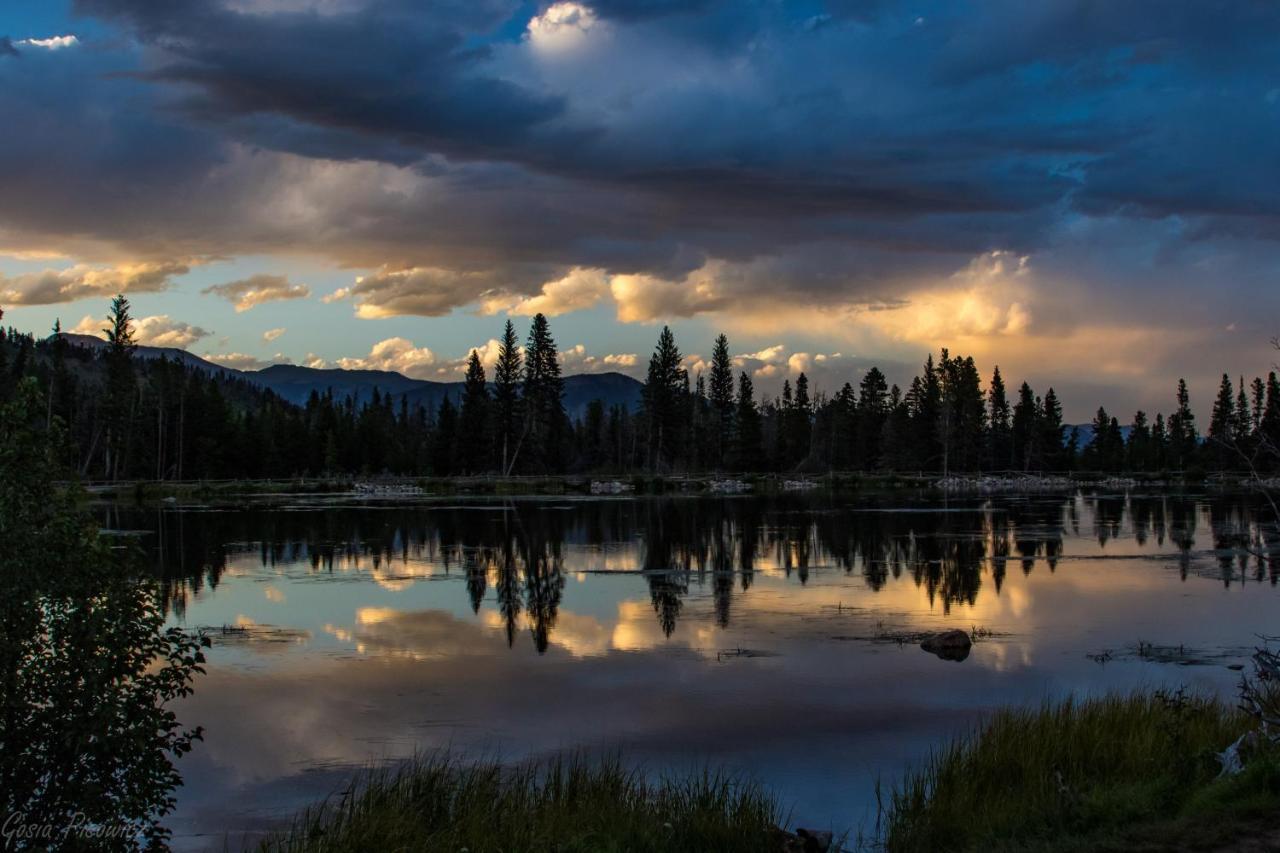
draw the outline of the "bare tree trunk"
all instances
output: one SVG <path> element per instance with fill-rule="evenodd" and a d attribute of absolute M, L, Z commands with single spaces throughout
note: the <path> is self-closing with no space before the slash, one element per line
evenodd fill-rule
<path fill-rule="evenodd" d="M 88 473 L 94 458 L 101 433 L 100 427 L 95 427 L 89 447 L 80 467 L 80 472 L 82 476 Z"/>
<path fill-rule="evenodd" d="M 525 426 L 514 450 L 509 465 L 504 472 L 504 476 L 510 476 L 523 444 L 525 438 L 529 431 L 530 423 L 530 419 L 526 419 Z"/>

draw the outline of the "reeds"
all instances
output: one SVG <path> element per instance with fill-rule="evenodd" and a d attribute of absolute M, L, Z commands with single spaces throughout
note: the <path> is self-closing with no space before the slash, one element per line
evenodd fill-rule
<path fill-rule="evenodd" d="M 1247 714 L 1213 699 L 1174 693 L 1155 692 L 999 711 L 971 736 L 960 739 L 934 756 L 881 798 L 881 833 L 886 851 L 1054 850 L 1106 848 L 1124 838 L 1151 840 L 1162 831 L 1173 832 L 1197 815 L 1216 813 L 1242 818 L 1254 808 L 1273 809 L 1280 803 L 1280 768 L 1274 756 L 1261 756 L 1241 776 L 1219 780 L 1217 754 L 1253 725 Z M 1229 820 L 1212 828 L 1229 833 Z"/>
<path fill-rule="evenodd" d="M 653 781 L 615 759 L 594 760 L 577 754 L 541 762 L 507 766 L 497 762 L 466 763 L 445 754 L 419 758 L 395 771 L 371 771 L 354 784 L 351 791 L 301 815 L 290 832 L 266 840 L 263 851 L 323 853 L 410 850 L 486 853 L 621 851 L 779 851 L 781 846 L 779 825 L 785 820 L 775 800 L 754 783 L 711 771 Z"/>

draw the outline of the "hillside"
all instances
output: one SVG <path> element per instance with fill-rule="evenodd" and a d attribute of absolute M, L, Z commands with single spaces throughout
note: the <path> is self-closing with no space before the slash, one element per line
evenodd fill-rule
<path fill-rule="evenodd" d="M 337 400 L 350 396 L 361 402 L 368 400 L 376 388 L 381 393 L 407 397 L 410 406 L 422 405 L 433 411 L 447 394 L 457 403 L 463 386 L 462 382 L 440 382 L 410 378 L 393 371 L 312 368 L 298 365 L 276 364 L 254 372 L 221 366 L 179 348 L 138 346 L 135 355 L 140 358 L 176 360 L 214 374 L 238 378 L 274 392 L 287 401 L 300 405 L 305 404 L 312 392 L 323 393 L 330 389 Z M 594 374 L 578 374 L 565 376 L 565 406 L 570 417 L 581 417 L 590 401 L 601 399 L 606 407 L 622 405 L 634 410 L 639 406 L 642 384 L 631 377 L 615 372 Z M 87 335 L 65 334 L 68 343 L 93 349 L 106 346 L 103 339 Z"/>

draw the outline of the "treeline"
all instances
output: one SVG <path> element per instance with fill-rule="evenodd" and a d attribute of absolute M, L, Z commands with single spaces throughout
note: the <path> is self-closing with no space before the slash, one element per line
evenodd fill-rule
<path fill-rule="evenodd" d="M 174 360 L 137 358 L 129 303 L 123 296 L 113 299 L 103 348 L 73 347 L 57 326 L 47 339 L 0 329 L 0 396 L 8 394 L 22 375 L 35 375 L 46 393 L 48 427 L 67 430 L 69 461 L 88 479 L 205 479 L 388 474 L 422 476 L 611 473 L 895 471 L 951 473 L 1091 470 L 1104 472 L 1223 471 L 1274 473 L 1280 444 L 1280 388 L 1275 373 L 1236 385 L 1224 375 L 1204 439 L 1199 435 L 1184 381 L 1179 382 L 1171 415 L 1136 412 L 1127 427 L 1100 408 L 1088 443 L 1063 423 L 1062 406 L 1052 387 L 1039 396 L 1025 381 L 1011 394 L 997 366 L 985 386 L 973 359 L 942 350 L 937 360 L 931 355 L 904 391 L 875 367 L 830 396 L 812 391 L 805 373 L 785 382 L 779 398 L 757 398 L 751 376 L 735 368 L 725 335 L 716 339 L 709 369 L 691 377 L 671 331 L 664 327 L 650 360 L 639 409 L 594 400 L 577 419 L 567 415 L 558 351 L 545 316 L 535 316 L 523 347 L 508 320 L 491 377 L 473 350 L 462 391 L 431 410 L 374 389 L 368 400 L 317 392 L 301 407 L 230 373 L 212 373 Z"/>

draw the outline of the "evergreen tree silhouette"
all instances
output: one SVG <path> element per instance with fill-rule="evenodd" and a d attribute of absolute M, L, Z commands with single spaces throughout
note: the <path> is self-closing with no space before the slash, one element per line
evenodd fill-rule
<path fill-rule="evenodd" d="M 489 416 L 490 402 L 486 381 L 486 376 L 477 351 L 473 349 L 469 357 L 463 392 L 458 438 L 461 464 L 465 473 L 474 474 L 486 470 L 492 456 L 490 449 Z"/>
<path fill-rule="evenodd" d="M 520 404 L 520 385 L 522 374 L 522 358 L 513 324 L 509 319 L 505 325 L 495 366 L 494 381 L 494 410 L 495 454 L 498 458 L 500 471 L 505 475 L 510 473 L 515 449 L 521 438 L 523 421 Z"/>
<path fill-rule="evenodd" d="M 713 350 L 709 379 L 709 400 L 715 423 L 714 463 L 716 467 L 723 468 L 728 460 L 735 408 L 733 370 L 728 347 L 728 339 L 723 333 L 716 338 Z"/>

